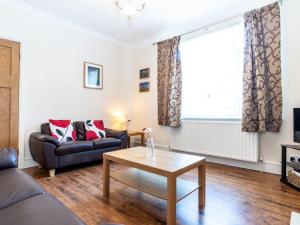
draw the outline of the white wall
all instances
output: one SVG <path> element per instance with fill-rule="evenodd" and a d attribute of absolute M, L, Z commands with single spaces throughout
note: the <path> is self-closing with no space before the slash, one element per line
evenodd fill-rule
<path fill-rule="evenodd" d="M 153 130 L 153 134 L 156 145 L 157 144 L 165 146 L 169 146 L 169 132 L 170 128 L 161 126 L 158 125 L 157 100 L 157 73 L 156 75 L 157 67 L 157 46 L 151 46 L 145 48 L 134 50 L 134 71 L 133 88 L 134 92 L 133 105 L 133 113 L 132 125 L 135 129 L 139 130 L 146 127 L 151 127 Z M 150 81 L 150 92 L 143 93 L 139 93 L 139 81 Z M 139 77 L 139 69 L 150 67 L 150 79 L 140 80 Z"/>
<path fill-rule="evenodd" d="M 286 0 L 281 10 L 282 24 L 282 41 L 283 97 L 283 124 L 280 133 L 265 133 L 260 136 L 260 143 L 261 155 L 265 163 L 264 167 L 266 171 L 278 173 L 281 160 L 280 149 L 280 145 L 284 143 L 292 143 L 293 139 L 292 111 L 293 107 L 300 107 L 300 59 L 300 27 L 299 23 L 300 19 L 299 8 L 300 10 L 300 1 L 296 0 Z M 157 67 L 157 46 L 151 45 L 135 50 L 134 55 L 134 106 L 134 119 L 133 126 L 137 129 L 147 126 L 153 127 L 156 145 L 169 146 L 170 136 L 169 128 L 162 127 L 157 125 L 157 94 L 156 90 L 157 86 L 157 73 L 156 75 Z M 138 93 L 138 82 L 139 84 L 138 73 L 139 69 L 150 66 L 151 70 L 151 93 Z M 244 166 L 250 168 L 261 168 L 245 163 Z M 239 166 L 243 166 L 243 163 L 238 163 Z M 267 5 L 270 1 L 265 2 Z"/>
<path fill-rule="evenodd" d="M 132 51 L 114 44 L 104 41 L 98 37 L 81 30 L 64 25 L 5 6 L 0 5 L 0 13 L 1 17 L 0 24 L 0 38 L 4 38 L 21 42 L 21 67 L 20 108 L 20 162 L 22 167 L 25 158 L 25 166 L 33 165 L 28 145 L 28 139 L 31 132 L 39 130 L 40 123 L 44 122 L 51 118 L 79 120 L 98 118 L 103 118 L 108 127 L 112 125 L 111 123 L 113 114 L 118 112 L 129 113 L 131 96 L 131 91 L 128 87 L 132 84 L 131 76 L 132 62 Z M 104 88 L 102 91 L 83 88 L 83 62 L 86 61 L 104 65 Z"/>

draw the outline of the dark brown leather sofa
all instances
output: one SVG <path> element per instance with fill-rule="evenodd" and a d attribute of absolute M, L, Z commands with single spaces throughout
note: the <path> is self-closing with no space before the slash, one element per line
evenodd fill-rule
<path fill-rule="evenodd" d="M 89 141 L 85 141 L 85 129 L 84 122 L 78 121 L 73 123 L 77 136 L 77 141 L 73 142 L 62 143 L 60 144 L 57 139 L 53 138 L 51 135 L 49 124 L 45 123 L 41 125 L 41 132 L 32 133 L 29 140 L 29 146 L 33 159 L 40 164 L 40 166 L 48 170 L 51 177 L 55 175 L 55 169 L 61 168 L 69 166 L 101 160 L 103 153 L 120 149 L 127 148 L 128 138 L 127 131 L 118 131 L 110 129 L 106 129 L 106 138 Z"/>
<path fill-rule="evenodd" d="M 14 149 L 7 148 L 5 149 L 0 149 L 0 224 L 3 225 L 75 225 L 84 225 L 84 223 L 61 203 L 53 197 L 46 193 L 44 189 L 31 178 L 28 174 L 17 168 L 17 155 Z"/>

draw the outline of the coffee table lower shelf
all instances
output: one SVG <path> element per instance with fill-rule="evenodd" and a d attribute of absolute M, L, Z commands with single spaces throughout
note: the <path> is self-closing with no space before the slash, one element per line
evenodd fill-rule
<path fill-rule="evenodd" d="M 167 200 L 167 178 L 162 176 L 161 176 L 141 170 L 133 168 L 128 168 L 130 169 L 115 172 L 111 173 L 111 177 L 118 181 L 127 185 L 133 188 L 146 193 L 162 199 Z M 177 202 L 181 200 L 190 194 L 195 191 L 200 187 L 197 183 L 189 181 L 179 178 L 177 178 L 176 182 L 176 200 Z"/>

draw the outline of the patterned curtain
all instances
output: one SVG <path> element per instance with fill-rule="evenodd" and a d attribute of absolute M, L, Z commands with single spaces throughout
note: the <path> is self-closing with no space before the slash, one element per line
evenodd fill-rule
<path fill-rule="evenodd" d="M 158 80 L 158 124 L 160 125 L 174 127 L 180 127 L 181 123 L 181 108 L 182 76 L 180 55 L 179 51 L 180 37 L 175 37 L 158 43 L 158 64 L 157 62 L 158 70 L 157 78 Z"/>
<path fill-rule="evenodd" d="M 242 130 L 248 132 L 263 132 L 268 131 L 275 132 L 279 132 L 281 124 L 282 114 L 282 101 L 281 78 L 281 57 L 280 44 L 281 40 L 280 35 L 280 10 L 279 5 L 277 2 L 257 10 L 250 11 L 244 15 L 245 36 L 244 65 L 243 90 L 243 109 Z"/>

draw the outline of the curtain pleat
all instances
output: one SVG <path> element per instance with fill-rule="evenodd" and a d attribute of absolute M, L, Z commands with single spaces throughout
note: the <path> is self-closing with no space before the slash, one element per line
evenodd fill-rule
<path fill-rule="evenodd" d="M 182 85 L 182 76 L 180 55 L 179 48 L 180 41 L 180 37 L 175 37 L 158 43 L 157 73 L 157 81 L 158 103 L 158 124 L 160 125 L 172 127 L 180 127 L 181 123 L 181 107 Z"/>
<path fill-rule="evenodd" d="M 268 131 L 273 132 L 279 132 L 281 126 L 282 114 L 282 101 L 281 78 L 281 45 L 280 22 L 280 10 L 279 5 L 277 2 L 257 10 L 250 11 L 244 15 L 245 38 L 244 61 L 243 90 L 243 107 L 242 130 L 248 132 L 264 132 Z"/>

